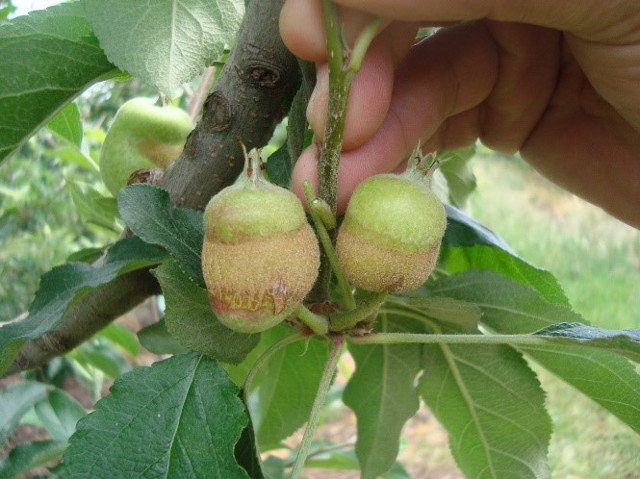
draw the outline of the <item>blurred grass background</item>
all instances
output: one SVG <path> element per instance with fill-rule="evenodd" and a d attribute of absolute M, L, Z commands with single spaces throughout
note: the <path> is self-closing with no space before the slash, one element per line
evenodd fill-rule
<path fill-rule="evenodd" d="M 486 153 L 473 158 L 471 165 L 477 177 L 478 187 L 470 199 L 469 210 L 472 215 L 504 238 L 516 252 L 532 264 L 549 270 L 558 278 L 574 309 L 593 325 L 613 329 L 640 328 L 640 231 L 622 223 L 600 210 L 554 185 L 535 172 L 519 158 L 497 156 Z M 554 422 L 554 433 L 550 447 L 550 460 L 554 479 L 640 479 L 640 436 L 599 406 L 539 367 L 534 366 L 548 395 L 548 408 Z"/>

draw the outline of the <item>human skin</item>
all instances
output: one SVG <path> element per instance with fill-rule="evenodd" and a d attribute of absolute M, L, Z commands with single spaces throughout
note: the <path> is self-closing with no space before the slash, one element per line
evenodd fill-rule
<path fill-rule="evenodd" d="M 419 140 L 425 151 L 463 147 L 479 139 L 486 145 L 501 152 L 519 152 L 526 161 L 555 183 L 595 204 L 634 227 L 640 228 L 640 9 L 636 0 L 564 0 L 484 0 L 336 0 L 349 42 L 374 15 L 383 17 L 383 27 L 370 47 L 360 71 L 353 83 L 348 104 L 338 182 L 338 211 L 343 212 L 353 189 L 365 178 L 379 172 L 399 171 Z M 326 118 L 328 80 L 321 0 L 287 0 L 280 16 L 280 28 L 284 42 L 293 53 L 318 65 L 318 81 L 306 114 L 317 138 L 322 139 Z M 304 150 L 293 171 L 294 190 L 302 197 L 300 186 L 305 178 L 317 184 L 317 146 Z M 414 40 L 419 25 L 443 26 L 434 35 L 416 44 Z"/>

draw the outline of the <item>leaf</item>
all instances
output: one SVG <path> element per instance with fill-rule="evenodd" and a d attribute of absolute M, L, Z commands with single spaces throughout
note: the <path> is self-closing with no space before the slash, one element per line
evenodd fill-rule
<path fill-rule="evenodd" d="M 580 316 L 566 307 L 548 302 L 535 290 L 506 277 L 490 272 L 469 271 L 430 283 L 427 294 L 451 297 L 476 304 L 483 312 L 482 323 L 491 330 L 501 334 L 529 334 L 559 322 L 585 322 Z M 581 346 L 568 346 L 556 344 L 547 346 L 520 346 L 518 349 L 598 403 L 635 430 L 640 432 L 640 376 L 626 359 L 612 352 Z"/>
<path fill-rule="evenodd" d="M 281 441 L 289 436 L 308 420 L 324 367 L 328 358 L 327 342 L 317 338 L 310 338 L 306 344 L 299 341 L 288 345 L 274 353 L 259 371 L 254 380 L 253 386 L 258 386 L 257 393 L 258 397 L 257 406 L 250 408 L 260 450 L 264 451 L 280 447 Z M 291 334 L 291 328 L 282 327 L 272 329 L 270 338 L 273 343 Z"/>
<path fill-rule="evenodd" d="M 112 322 L 98 333 L 101 337 L 106 338 L 133 356 L 138 356 L 140 345 L 135 334 L 128 328 L 122 324 L 116 322 Z"/>
<path fill-rule="evenodd" d="M 387 303 L 403 306 L 404 304 L 420 310 L 421 314 L 442 324 L 451 329 L 462 332 L 475 331 L 482 314 L 480 310 L 476 305 L 446 297 L 427 297 L 409 294 L 405 297 L 388 297 Z M 386 306 L 387 311 L 390 308 Z"/>
<path fill-rule="evenodd" d="M 549 326 L 535 332 L 534 335 L 542 337 L 552 343 L 571 345 L 580 345 L 607 349 L 629 358 L 636 362 L 640 363 L 640 329 L 618 330 L 611 330 L 594 327 L 580 323 L 557 323 Z"/>
<path fill-rule="evenodd" d="M 451 273 L 463 272 L 470 269 L 489 270 L 508 276 L 524 284 L 528 284 L 540 292 L 548 301 L 569 307 L 569 301 L 557 280 L 550 272 L 534 266 L 517 256 L 506 243 L 503 239 L 487 228 L 454 208 L 447 206 L 448 222 L 438 264 Z"/>
<path fill-rule="evenodd" d="M 240 0 L 228 0 L 221 2 L 212 2 L 204 0 L 155 0 L 147 2 L 131 2 L 127 0 L 84 0 L 86 15 L 110 61 L 171 97 L 179 86 L 197 76 L 223 53 L 225 45 L 233 44 L 236 32 L 241 22 L 244 10 L 244 2 Z"/>
<path fill-rule="evenodd" d="M 80 93 L 94 83 L 114 76 L 117 71 L 107 59 L 84 16 L 81 2 L 64 4 L 16 18 L 0 25 L 0 57 L 2 61 L 2 74 L 0 78 L 0 161 L 12 154 L 24 144 L 30 136 L 43 126 Z"/>
<path fill-rule="evenodd" d="M 166 320 L 162 319 L 144 328 L 138 332 L 138 338 L 143 347 L 156 355 L 167 354 L 174 355 L 186 353 L 190 350 L 188 347 L 184 346 L 171 336 L 166 326 Z"/>
<path fill-rule="evenodd" d="M 61 161 L 78 166 L 94 174 L 98 173 L 99 169 L 97 164 L 89 155 L 84 153 L 79 147 L 67 141 L 67 140 L 58 138 L 55 147 L 52 149 L 45 149 L 44 151 L 47 155 L 55 157 Z"/>
<path fill-rule="evenodd" d="M 203 227 L 203 216 L 202 212 L 187 209 L 171 207 L 169 195 L 165 190 L 146 184 L 136 184 L 121 189 L 118 198 L 118 205 L 121 215 L 131 230 L 146 242 L 159 245 L 165 248 L 176 260 L 185 273 L 199 285 L 204 287 L 204 280 L 202 275 L 201 256 L 204 232 Z"/>
<path fill-rule="evenodd" d="M 118 230 L 116 221 L 119 217 L 115 198 L 109 197 L 103 195 L 93 188 L 87 185 L 80 185 L 69 180 L 66 185 L 69 190 L 78 215 L 82 221 L 99 226 L 110 231 L 114 231 Z"/>
<path fill-rule="evenodd" d="M 459 467 L 467 477 L 496 479 L 501 478 L 538 479 L 551 477 L 547 462 L 547 451 L 552 429 L 551 421 L 544 407 L 544 394 L 537 379 L 526 363 L 516 351 L 506 346 L 482 345 L 425 345 L 424 370 L 420 386 L 421 395 L 433 413 L 448 431 L 450 448 Z"/>
<path fill-rule="evenodd" d="M 47 123 L 47 127 L 50 131 L 74 145 L 79 147 L 81 145 L 83 137 L 82 121 L 80 117 L 79 108 L 75 102 L 70 102 Z"/>
<path fill-rule="evenodd" d="M 0 477 L 4 479 L 26 477 L 22 475 L 36 467 L 44 465 L 51 460 L 59 458 L 67 446 L 66 441 L 46 440 L 27 443 L 23 443 L 13 448 L 7 457 L 0 459 Z"/>
<path fill-rule="evenodd" d="M 150 367 L 140 367 L 118 378 L 111 389 L 111 394 L 98 402 L 95 411 L 78 422 L 76 433 L 71 437 L 69 447 L 64 453 L 59 477 L 104 479 L 133 477 L 162 478 L 168 477 L 237 479 L 249 477 L 236 462 L 233 454 L 234 446 L 247 422 L 243 404 L 237 396 L 238 390 L 215 360 L 193 354 L 174 357 L 154 364 Z"/>
<path fill-rule="evenodd" d="M 4 442 L 18 424 L 22 418 L 31 408 L 35 404 L 45 398 L 49 387 L 42 383 L 33 381 L 24 381 L 4 387 L 0 393 L 0 444 Z"/>
<path fill-rule="evenodd" d="M 77 401 L 62 390 L 56 389 L 48 392 L 46 399 L 38 402 L 35 406 L 35 411 L 38 417 L 53 439 L 66 443 L 75 430 L 75 427 L 78 420 L 86 415 L 86 411 Z"/>
<path fill-rule="evenodd" d="M 248 423 L 243 432 L 235 447 L 234 453 L 239 465 L 248 473 L 251 479 L 274 479 L 270 476 L 265 476 L 261 459 L 257 448 L 255 432 L 251 418 L 246 409 L 244 410 L 248 418 Z"/>
<path fill-rule="evenodd" d="M 459 208 L 464 208 L 469 196 L 476 188 L 476 179 L 474 174 L 468 165 L 469 160 L 475 155 L 475 144 L 464 148 L 453 150 L 447 150 L 439 152 L 437 156 L 441 162 L 439 168 L 446 179 L 448 186 L 450 203 Z"/>
<path fill-rule="evenodd" d="M 362 479 L 375 478 L 389 470 L 395 462 L 399 449 L 400 432 L 405 422 L 416 413 L 419 406 L 419 396 L 414 383 L 421 369 L 421 345 L 411 344 L 377 345 L 360 345 L 349 344 L 349 350 L 355 361 L 356 368 L 344 391 L 343 398 L 344 403 L 353 410 L 357 418 L 357 433 L 356 452 L 361 468 Z M 378 317 L 377 332 L 421 332 L 424 328 L 417 322 L 386 313 L 384 309 Z"/>
<path fill-rule="evenodd" d="M 217 320 L 210 306 L 206 289 L 200 287 L 184 274 L 175 261 L 169 261 L 155 269 L 153 273 L 160 283 L 165 299 L 165 323 L 170 334 L 180 343 L 200 353 L 208 355 L 223 362 L 236 364 L 242 361 L 246 356 L 259 342 L 260 334 L 243 334 L 231 330 Z"/>
<path fill-rule="evenodd" d="M 515 254 L 508 244 L 498 235 L 487 227 L 468 216 L 458 209 L 449 205 L 445 205 L 447 216 L 447 227 L 442 245 L 445 246 L 471 246 L 480 244 L 497 247 L 515 256 Z"/>
<path fill-rule="evenodd" d="M 359 470 L 359 464 L 356 456 L 352 451 L 338 450 L 324 452 L 320 451 L 313 451 L 313 457 L 310 457 L 305 463 L 306 468 L 314 468 L 348 470 Z M 380 476 L 381 479 L 411 479 L 411 477 L 405 469 L 399 462 L 395 462 L 391 468 L 385 473 Z"/>
<path fill-rule="evenodd" d="M 283 145 L 271 155 L 269 157 L 266 164 L 266 170 L 270 181 L 284 188 L 290 188 L 291 184 L 291 176 L 293 167 L 288 149 L 288 138 Z"/>
<path fill-rule="evenodd" d="M 70 357 L 76 361 L 86 369 L 91 368 L 101 371 L 107 376 L 111 378 L 115 378 L 131 370 L 131 366 L 122 356 L 118 351 L 109 344 L 104 344 L 104 342 L 86 341 L 69 353 Z"/>
<path fill-rule="evenodd" d="M 143 242 L 138 238 L 127 238 L 117 242 L 107 252 L 102 263 L 96 266 L 80 262 L 67 263 L 56 267 L 42 276 L 39 288 L 29 310 L 29 315 L 23 320 L 2 325 L 0 329 L 0 375 L 5 371 L 26 340 L 35 339 L 57 328 L 66 310 L 96 287 L 109 282 L 118 276 L 125 273 L 159 263 L 165 259 L 166 253 L 154 246 Z"/>
<path fill-rule="evenodd" d="M 67 258 L 67 262 L 78 262 L 91 263 L 99 259 L 105 251 L 105 247 L 88 247 L 77 251 L 71 254 Z"/>

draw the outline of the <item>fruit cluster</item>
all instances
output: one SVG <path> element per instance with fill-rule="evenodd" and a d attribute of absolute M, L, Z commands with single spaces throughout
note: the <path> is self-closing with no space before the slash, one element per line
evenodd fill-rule
<path fill-rule="evenodd" d="M 316 236 L 308 223 L 301 203 L 294 194 L 265 180 L 260 172 L 258 151 L 252 150 L 247 157 L 247 168 L 235 184 L 223 190 L 210 201 L 205 211 L 204 221 L 205 235 L 202 256 L 203 272 L 212 308 L 221 322 L 236 331 L 246 333 L 260 332 L 272 327 L 291 316 L 312 288 L 318 273 L 320 252 Z M 429 170 L 419 164 L 411 166 L 404 175 L 383 174 L 371 177 L 361 183 L 352 195 L 337 237 L 337 255 L 339 266 L 348 280 L 354 285 L 371 292 L 405 292 L 419 287 L 434 270 L 446 224 L 446 215 L 443 205 L 428 186 Z"/>

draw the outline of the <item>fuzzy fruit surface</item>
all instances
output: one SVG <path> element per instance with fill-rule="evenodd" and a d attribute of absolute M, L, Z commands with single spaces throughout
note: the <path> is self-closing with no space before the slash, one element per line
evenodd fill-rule
<path fill-rule="evenodd" d="M 158 167 L 164 169 L 180 155 L 186 138 L 193 128 L 193 124 L 188 114 L 180 108 L 169 106 L 164 107 L 156 106 L 153 100 L 146 98 L 135 98 L 124 103 L 118 111 L 107 133 L 101 149 L 99 164 L 101 176 L 109 191 L 115 196 L 121 188 L 125 186 L 130 175 L 138 169 Z"/>
<path fill-rule="evenodd" d="M 357 286 L 370 291 L 404 292 L 417 288 L 425 281 L 435 266 L 441 242 L 446 226 L 446 213 L 442 204 L 426 184 L 402 175 L 382 174 L 365 179 L 355 190 L 348 204 L 344 219 L 339 231 L 337 241 L 337 252 L 340 265 L 348 279 Z"/>
<path fill-rule="evenodd" d="M 303 208 L 297 197 L 290 191 L 261 180 L 253 183 L 248 179 L 223 190 L 209 202 L 204 215 L 205 234 L 202 256 L 203 272 L 212 308 L 221 322 L 234 331 L 246 333 L 255 333 L 271 328 L 290 316 L 311 289 L 317 277 L 320 259 L 319 246 L 313 230 L 307 222 Z"/>

